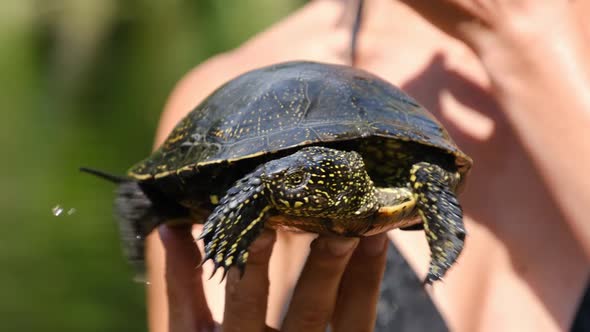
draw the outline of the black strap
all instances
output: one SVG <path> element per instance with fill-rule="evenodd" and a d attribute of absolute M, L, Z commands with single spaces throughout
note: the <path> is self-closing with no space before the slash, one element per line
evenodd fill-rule
<path fill-rule="evenodd" d="M 355 66 L 357 58 L 357 47 L 358 37 L 360 30 L 362 21 L 363 11 L 364 0 L 358 0 L 358 4 L 353 24 L 351 33 L 350 48 L 350 65 Z"/>
<path fill-rule="evenodd" d="M 588 285 L 588 286 L 579 307 L 570 332 L 590 332 L 590 279 Z"/>
<path fill-rule="evenodd" d="M 449 331 L 447 326 L 431 299 L 425 290 L 421 280 L 417 276 L 396 247 L 392 243 L 388 249 L 387 264 L 386 269 L 381 287 L 381 294 L 378 305 L 378 311 L 375 331 L 423 332 L 421 331 L 438 332 Z"/>

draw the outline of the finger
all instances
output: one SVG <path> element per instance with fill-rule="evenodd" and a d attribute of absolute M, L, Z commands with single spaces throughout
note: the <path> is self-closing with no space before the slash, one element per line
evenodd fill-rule
<path fill-rule="evenodd" d="M 452 1 L 424 1 L 426 0 L 415 1 L 403 0 L 403 2 L 429 21 L 440 28 L 440 29 L 453 36 L 460 35 L 460 23 L 473 21 L 474 17 L 474 12 L 469 9 L 471 8 L 458 5 Z"/>
<path fill-rule="evenodd" d="M 320 237 L 311 244 L 311 251 L 293 294 L 292 300 L 283 324 L 282 331 L 324 331 L 332 315 L 337 296 L 340 280 L 354 249 L 360 240 L 356 238 Z"/>
<path fill-rule="evenodd" d="M 340 287 L 334 313 L 332 317 L 332 323 L 333 331 L 339 332 L 348 331 L 372 331 L 374 328 L 381 282 L 385 268 L 388 239 L 386 233 L 368 237 L 361 239 L 358 247 L 354 252 L 341 280 Z"/>
<path fill-rule="evenodd" d="M 269 261 L 276 235 L 274 231 L 266 230 L 251 246 L 248 252 L 249 254 L 243 277 L 241 279 L 239 269 L 231 268 L 228 274 L 226 286 L 225 305 L 223 324 L 223 332 L 236 331 L 265 331 L 266 327 L 265 324 L 267 305 L 269 283 L 268 272 Z"/>
<path fill-rule="evenodd" d="M 192 225 L 185 225 L 173 227 L 163 226 L 159 229 L 160 237 L 165 250 L 165 282 L 168 304 L 168 331 L 192 331 L 213 330 L 214 322 L 205 298 L 201 275 L 203 270 L 197 267 L 201 260 L 201 256 L 191 232 Z"/>

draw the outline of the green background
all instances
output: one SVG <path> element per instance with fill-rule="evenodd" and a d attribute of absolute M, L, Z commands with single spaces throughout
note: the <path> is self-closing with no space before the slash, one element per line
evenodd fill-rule
<path fill-rule="evenodd" d="M 0 90 L 1 112 L 0 127 L 1 155 L 0 210 L 3 227 L 0 236 L 0 331 L 142 331 L 146 330 L 143 285 L 132 282 L 130 270 L 122 258 L 112 211 L 113 185 L 77 172 L 79 166 L 89 166 L 120 173 L 149 153 L 158 119 L 167 97 L 177 80 L 190 69 L 212 55 L 230 50 L 303 4 L 303 0 L 120 0 L 5 0 L 0 3 Z M 60 216 L 54 216 L 51 209 L 58 205 L 65 210 Z"/>

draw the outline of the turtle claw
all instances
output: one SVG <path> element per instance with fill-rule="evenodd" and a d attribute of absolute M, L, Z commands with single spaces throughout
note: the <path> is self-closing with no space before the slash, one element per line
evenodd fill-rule
<path fill-rule="evenodd" d="M 243 264 L 239 263 L 234 265 L 228 266 L 226 266 L 223 262 L 219 263 L 214 262 L 214 266 L 212 271 L 208 279 L 209 280 L 213 279 L 217 272 L 220 268 L 223 269 L 223 273 L 221 279 L 220 278 L 220 283 L 224 281 L 226 278 L 231 268 L 236 267 L 239 269 L 240 273 L 240 279 L 242 278 L 245 272 L 245 264 Z M 207 256 L 205 256 L 205 257 L 201 262 L 197 268 L 202 267 L 202 266 L 207 260 L 212 259 L 211 257 Z"/>
<path fill-rule="evenodd" d="M 209 280 L 213 279 L 213 278 L 215 275 L 217 271 L 218 267 L 219 266 L 215 266 L 208 279 Z"/>
<path fill-rule="evenodd" d="M 424 287 L 428 286 L 432 286 L 432 285 L 435 281 L 439 281 L 444 282 L 444 278 L 443 280 L 442 276 L 436 275 L 429 272 L 423 281 L 422 284 Z"/>
<path fill-rule="evenodd" d="M 222 267 L 223 268 L 223 272 L 221 278 L 219 282 L 220 284 L 225 280 L 230 268 L 223 266 L 217 266 L 214 270 L 210 278 L 211 280 L 216 273 L 218 268 Z"/>
<path fill-rule="evenodd" d="M 224 270 L 221 278 L 220 283 L 224 281 L 226 278 L 229 272 L 230 268 L 224 268 Z"/>

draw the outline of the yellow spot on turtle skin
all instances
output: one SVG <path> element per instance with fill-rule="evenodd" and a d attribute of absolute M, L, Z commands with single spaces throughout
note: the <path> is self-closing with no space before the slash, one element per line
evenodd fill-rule
<path fill-rule="evenodd" d="M 186 135 L 178 135 L 173 137 L 172 137 L 167 140 L 166 143 L 167 144 L 171 144 L 179 141 L 183 139 Z"/>
<path fill-rule="evenodd" d="M 210 200 L 211 204 L 216 205 L 219 203 L 219 197 L 216 195 L 210 195 Z"/>
<path fill-rule="evenodd" d="M 298 208 L 302 206 L 303 204 L 303 202 L 297 201 L 295 202 L 294 203 L 294 208 Z"/>
<path fill-rule="evenodd" d="M 225 266 L 229 266 L 232 265 L 233 261 L 233 256 L 229 256 L 225 261 Z"/>
<path fill-rule="evenodd" d="M 412 175 L 410 177 L 410 181 L 415 182 L 416 181 L 416 177 L 413 173 L 415 172 L 412 172 Z"/>
<path fill-rule="evenodd" d="M 285 200 L 280 199 L 279 201 L 287 207 L 290 208 L 291 206 L 290 207 L 290 202 Z"/>
<path fill-rule="evenodd" d="M 223 261 L 223 254 L 221 253 L 219 253 L 215 256 L 214 261 L 219 264 L 220 263 Z"/>

